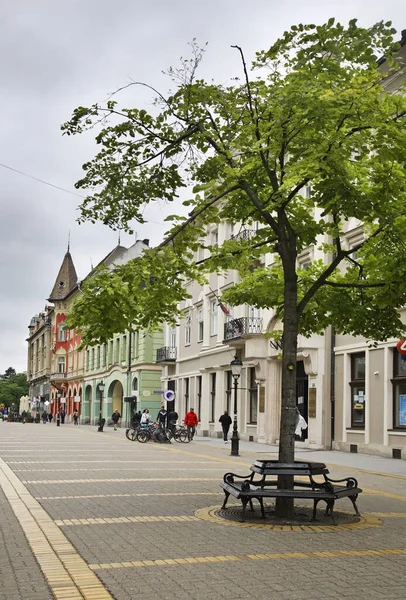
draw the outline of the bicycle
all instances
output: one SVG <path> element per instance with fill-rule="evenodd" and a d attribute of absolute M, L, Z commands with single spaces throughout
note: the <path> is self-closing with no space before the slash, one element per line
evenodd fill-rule
<path fill-rule="evenodd" d="M 131 441 L 136 441 L 136 439 L 137 431 L 139 430 L 139 426 L 135 427 L 133 427 L 127 428 L 125 433 L 128 440 Z"/>

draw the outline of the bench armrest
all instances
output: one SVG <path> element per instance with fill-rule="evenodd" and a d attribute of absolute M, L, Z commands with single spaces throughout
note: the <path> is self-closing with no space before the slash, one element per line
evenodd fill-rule
<path fill-rule="evenodd" d="M 346 482 L 346 486 L 347 488 L 358 487 L 358 480 L 353 477 L 344 478 L 339 480 L 330 479 L 332 478 L 326 476 L 326 481 L 334 483 L 339 483 Z"/>
<path fill-rule="evenodd" d="M 234 483 L 235 478 L 239 479 L 248 480 L 246 479 L 252 480 L 254 474 L 252 472 L 248 475 L 244 476 L 229 472 L 224 475 L 223 480 L 226 483 Z"/>

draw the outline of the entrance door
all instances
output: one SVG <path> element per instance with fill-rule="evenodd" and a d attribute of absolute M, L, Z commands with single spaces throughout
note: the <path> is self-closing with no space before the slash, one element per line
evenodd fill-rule
<path fill-rule="evenodd" d="M 303 361 L 298 361 L 297 364 L 296 396 L 296 405 L 300 413 L 308 424 L 308 376 L 305 372 L 304 365 Z M 302 436 L 296 436 L 296 440 L 301 441 L 305 441 L 308 437 L 308 428 L 302 431 Z"/>

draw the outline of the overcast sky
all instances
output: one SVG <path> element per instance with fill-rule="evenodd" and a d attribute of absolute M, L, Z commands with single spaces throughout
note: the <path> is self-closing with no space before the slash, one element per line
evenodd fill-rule
<path fill-rule="evenodd" d="M 68 119 L 75 107 L 103 100 L 111 92 L 133 79 L 144 81 L 166 92 L 170 84 L 162 74 L 162 70 L 177 63 L 180 56 L 188 56 L 188 42 L 195 38 L 201 45 L 210 42 L 200 73 L 206 78 L 213 78 L 223 83 L 240 74 L 238 56 L 231 44 L 241 45 L 249 59 L 260 49 L 265 49 L 292 24 L 300 22 L 322 23 L 332 16 L 344 22 L 357 17 L 364 26 L 379 20 L 391 20 L 399 32 L 406 27 L 406 10 L 404 0 L 339 0 L 290 0 L 286 2 L 271 0 L 206 0 L 198 2 L 191 0 L 123 0 L 117 2 L 95 0 L 0 0 L 0 56 L 2 109 L 0 115 L 0 163 L 76 193 L 73 185 L 81 175 L 81 164 L 94 156 L 95 148 L 91 134 L 71 137 L 61 136 L 60 124 Z M 67 248 L 69 229 L 71 233 L 71 253 L 80 279 L 116 245 L 118 234 L 101 225 L 77 225 L 79 197 L 32 180 L 0 165 L 0 374 L 10 365 L 18 371 L 26 371 L 28 325 L 32 316 L 43 310 Z M 164 216 L 173 212 L 173 207 L 150 205 L 144 212 L 150 223 L 137 228 L 138 238 L 149 238 L 154 245 L 161 240 L 165 231 Z M 132 87 L 132 105 L 149 104 L 148 96 Z M 128 247 L 135 239 L 122 233 L 121 242 Z"/>

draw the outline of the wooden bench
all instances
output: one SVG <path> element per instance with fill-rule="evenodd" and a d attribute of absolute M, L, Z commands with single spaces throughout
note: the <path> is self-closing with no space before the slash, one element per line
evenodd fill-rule
<path fill-rule="evenodd" d="M 317 504 L 322 500 L 326 502 L 326 515 L 330 514 L 334 525 L 336 524 L 333 513 L 335 501 L 344 497 L 348 497 L 352 503 L 356 514 L 360 515 L 356 502 L 358 495 L 363 491 L 358 486 L 357 479 L 350 477 L 338 480 L 334 480 L 328 477 L 329 471 L 324 463 L 297 461 L 290 463 L 283 463 L 273 460 L 256 460 L 250 468 L 251 473 L 247 475 L 239 475 L 232 473 L 226 473 L 220 486 L 225 491 L 225 498 L 221 509 L 226 509 L 227 502 L 230 495 L 240 500 L 242 504 L 242 515 L 241 522 L 245 521 L 247 503 L 253 512 L 252 500 L 256 499 L 260 505 L 262 518 L 266 519 L 263 502 L 264 498 L 300 498 L 313 500 L 313 520 L 316 519 Z M 277 481 L 279 476 L 291 477 L 289 481 L 293 482 L 293 486 L 287 485 Z M 317 481 L 313 478 L 320 475 L 323 480 Z"/>

